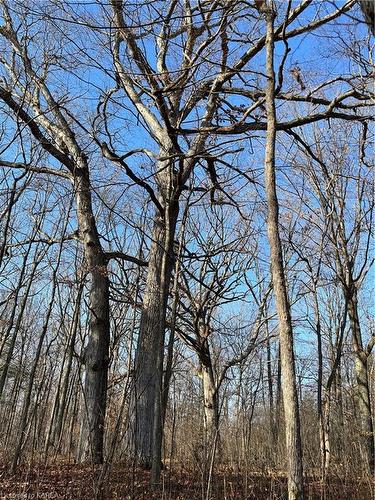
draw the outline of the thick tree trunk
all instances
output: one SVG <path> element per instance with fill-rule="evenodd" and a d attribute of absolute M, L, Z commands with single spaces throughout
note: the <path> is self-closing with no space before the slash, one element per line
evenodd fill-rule
<path fill-rule="evenodd" d="M 356 398 L 362 436 L 362 445 L 363 457 L 370 472 L 373 473 L 374 469 L 374 435 L 371 409 L 367 360 L 366 356 L 362 353 L 356 353 L 355 364 L 355 369 L 357 388 Z"/>
<path fill-rule="evenodd" d="M 202 380 L 203 400 L 204 449 L 204 456 L 202 457 L 204 465 L 203 474 L 203 480 L 206 485 L 206 498 L 210 498 L 213 471 L 216 462 L 217 450 L 219 443 L 219 417 L 218 394 L 213 369 L 208 338 L 209 330 L 202 320 L 198 337 L 200 340 L 200 347 L 198 353 L 200 364 L 200 376 Z"/>
<path fill-rule="evenodd" d="M 206 366 L 202 365 L 202 379 L 203 385 L 204 407 L 204 425 L 207 441 L 211 442 L 215 437 L 218 431 L 219 419 L 218 411 L 217 396 L 213 376 L 212 370 L 211 366 Z"/>
<path fill-rule="evenodd" d="M 272 6 L 267 10 L 266 63 L 268 82 L 266 93 L 267 125 L 265 160 L 265 178 L 268 209 L 268 218 L 267 223 L 271 257 L 271 268 L 279 325 L 280 348 L 283 398 L 285 419 L 286 443 L 286 449 L 288 464 L 288 500 L 303 499 L 303 491 L 302 450 L 301 444 L 299 412 L 295 372 L 295 364 L 293 348 L 293 335 L 291 317 L 284 269 L 282 249 L 279 232 L 279 213 L 276 188 L 275 167 L 276 116 L 274 97 L 275 89 L 275 77 L 273 65 L 274 49 L 274 14 Z"/>
<path fill-rule="evenodd" d="M 211 361 L 207 362 L 201 364 L 201 373 L 203 390 L 204 404 L 204 426 L 207 442 L 212 442 L 215 438 L 218 432 L 219 424 L 219 412 L 217 395 Z"/>
<path fill-rule="evenodd" d="M 89 178 L 87 169 L 81 169 L 75 179 L 75 186 L 80 239 L 84 245 L 85 261 L 90 278 L 90 319 L 89 323 L 90 327 L 88 343 L 84 354 L 85 374 L 84 397 L 81 428 L 81 446 L 79 452 L 79 462 L 103 463 L 103 449 L 104 427 L 106 408 L 108 363 L 110 332 L 109 307 L 109 283 L 106 256 L 101 246 L 93 213 Z"/>
<path fill-rule="evenodd" d="M 130 451 L 137 463 L 143 467 L 153 469 L 153 476 L 156 481 L 160 473 L 161 461 L 162 421 L 162 385 L 164 342 L 168 293 L 174 261 L 173 252 L 173 241 L 178 213 L 178 207 L 177 203 L 167 211 L 165 217 L 156 216 L 152 238 L 146 284 L 144 295 L 139 336 L 136 354 L 133 385 L 130 406 L 131 423 L 129 439 Z"/>
<path fill-rule="evenodd" d="M 217 384 L 216 385 L 215 380 L 209 343 L 208 338 L 211 332 L 209 327 L 203 318 L 198 317 L 196 334 L 198 341 L 197 353 L 200 361 L 200 370 L 199 375 L 202 381 L 203 399 L 203 410 L 204 426 L 206 443 L 210 446 L 217 442 L 219 425 L 219 410 Z"/>
<path fill-rule="evenodd" d="M 374 434 L 370 395 L 368 368 L 368 358 L 363 347 L 358 311 L 357 294 L 356 290 L 354 290 L 346 296 L 348 303 L 348 313 L 353 339 L 353 343 L 355 358 L 356 394 L 356 404 L 360 423 L 363 458 L 370 472 L 373 473 L 375 464 Z"/>

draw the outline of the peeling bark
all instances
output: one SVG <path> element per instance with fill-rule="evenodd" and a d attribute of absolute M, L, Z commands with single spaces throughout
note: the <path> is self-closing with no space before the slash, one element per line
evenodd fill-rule
<path fill-rule="evenodd" d="M 219 412 L 217 391 L 212 364 L 209 346 L 207 340 L 203 335 L 202 339 L 204 339 L 198 353 L 200 361 L 200 372 L 199 374 L 202 380 L 203 395 L 204 403 L 204 428 L 207 442 L 211 444 L 217 435 L 219 427 Z"/>

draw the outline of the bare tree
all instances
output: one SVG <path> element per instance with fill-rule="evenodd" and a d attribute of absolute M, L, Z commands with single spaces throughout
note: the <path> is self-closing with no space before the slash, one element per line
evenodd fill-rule
<path fill-rule="evenodd" d="M 137 496 L 138 466 L 150 468 L 153 486 L 163 477 L 163 492 L 181 463 L 199 466 L 204 497 L 216 496 L 215 475 L 223 476 L 225 495 L 231 468 L 244 476 L 242 497 L 251 496 L 249 474 L 271 467 L 288 476 L 289 498 L 303 498 L 303 471 L 322 467 L 322 494 L 333 486 L 326 479 L 333 469 L 344 476 L 357 461 L 363 473 L 371 471 L 373 460 L 373 327 L 366 298 L 371 295 L 373 199 L 371 195 L 369 148 L 373 73 L 370 54 L 371 35 L 359 21 L 365 2 L 255 1 L 204 0 L 77 2 L 64 1 L 0 0 L 0 434 L 4 441 L 4 456 L 15 468 L 22 461 L 32 464 L 75 457 L 91 463 L 105 463 L 92 487 L 94 497 L 108 484 L 112 462 L 133 464 L 129 496 Z M 280 497 L 285 494 L 285 481 L 278 481 Z M 356 432 L 348 433 L 348 423 L 356 423 Z"/>
<path fill-rule="evenodd" d="M 300 424 L 296 381 L 292 323 L 289 299 L 284 268 L 282 246 L 279 231 L 279 208 L 276 188 L 275 165 L 275 151 L 277 123 L 275 104 L 274 40 L 274 20 L 275 16 L 273 1 L 265 12 L 267 26 L 266 53 L 266 67 L 268 82 L 266 93 L 267 129 L 265 156 L 265 181 L 268 209 L 267 225 L 271 256 L 271 271 L 276 304 L 279 322 L 280 350 L 284 411 L 285 416 L 286 444 L 288 456 L 288 493 L 289 499 L 303 499 L 302 449 L 300 431 Z"/>
<path fill-rule="evenodd" d="M 312 148 L 302 137 L 294 135 L 304 151 L 311 159 L 309 174 L 313 187 L 317 194 L 322 214 L 328 222 L 329 242 L 333 249 L 333 261 L 330 265 L 334 268 L 341 286 L 351 328 L 357 385 L 357 405 L 363 437 L 363 452 L 371 472 L 374 466 L 374 449 L 373 426 L 369 387 L 368 360 L 375 342 L 374 334 L 370 336 L 365 345 L 360 322 L 358 299 L 359 291 L 373 263 L 373 258 L 370 253 L 371 230 L 374 207 L 374 201 L 371 192 L 371 180 L 368 175 L 368 169 L 363 154 L 367 145 L 362 144 L 357 151 L 356 161 L 359 163 L 358 167 L 352 166 L 350 158 L 346 159 L 344 151 L 345 147 L 339 142 L 339 134 L 327 151 L 319 137 L 316 149 Z M 351 182 L 355 184 L 356 201 L 354 205 L 345 196 Z M 327 159 L 328 151 L 336 160 L 336 164 L 330 163 Z M 347 216 L 348 210 L 354 210 L 354 216 L 350 221 Z M 314 171 L 315 166 L 319 168 L 319 173 Z"/>
<path fill-rule="evenodd" d="M 25 40 L 31 43 L 32 36 L 24 19 L 13 20 L 9 8 L 5 2 L 1 2 L 3 22 L 0 31 L 3 46 L 5 50 L 1 59 L 3 74 L 0 90 L 0 97 L 16 120 L 20 120 L 41 149 L 46 153 L 45 157 L 58 164 L 62 168 L 34 166 L 32 156 L 25 163 L 1 161 L 1 165 L 13 168 L 21 168 L 41 173 L 46 173 L 67 179 L 71 182 L 75 194 L 78 224 L 78 238 L 83 244 L 87 268 L 91 281 L 90 303 L 91 333 L 85 353 L 86 378 L 85 383 L 85 410 L 82 416 L 85 435 L 85 448 L 82 452 L 81 459 L 100 463 L 103 458 L 103 438 L 106 398 L 109 334 L 109 283 L 107 273 L 107 258 L 101 244 L 93 211 L 89 169 L 89 160 L 74 131 L 71 119 L 67 114 L 60 97 L 55 97 L 47 83 L 48 70 L 52 62 L 47 52 L 43 61 L 32 60 L 29 47 L 24 44 Z M 20 30 L 15 28 L 15 22 L 23 22 L 23 32 L 21 41 Z M 5 54 L 11 56 L 12 63 L 8 64 Z"/>

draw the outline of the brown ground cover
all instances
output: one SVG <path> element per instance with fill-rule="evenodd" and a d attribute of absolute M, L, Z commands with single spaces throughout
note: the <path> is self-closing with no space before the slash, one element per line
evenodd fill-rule
<path fill-rule="evenodd" d="M 104 475 L 102 467 L 62 464 L 51 466 L 28 466 L 20 467 L 16 474 L 10 475 L 4 464 L 0 467 L 0 499 L 96 499 L 100 500 L 129 499 L 201 500 L 207 498 L 207 484 L 203 487 L 202 475 L 193 471 L 180 470 L 171 471 L 167 469 L 163 471 L 162 482 L 158 488 L 151 489 L 149 485 L 149 472 L 122 465 L 117 465 L 109 468 Z M 286 480 L 283 475 L 274 473 L 262 474 L 257 473 L 239 474 L 229 470 L 223 470 L 215 473 L 212 478 L 210 498 L 215 500 L 246 499 L 286 499 Z M 307 477 L 305 491 L 307 499 L 329 499 L 336 500 L 347 499 L 370 500 L 373 495 L 374 484 L 370 485 L 369 481 L 357 480 L 347 477 L 341 478 L 330 478 L 324 497 L 320 481 L 312 477 Z"/>

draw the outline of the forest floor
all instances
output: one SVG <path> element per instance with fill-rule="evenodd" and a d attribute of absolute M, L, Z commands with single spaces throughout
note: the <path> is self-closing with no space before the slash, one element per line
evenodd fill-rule
<path fill-rule="evenodd" d="M 213 500 L 252 499 L 286 499 L 286 478 L 279 474 L 261 474 L 251 473 L 247 475 L 235 473 L 228 470 L 217 472 L 213 475 L 211 486 L 211 494 L 207 496 L 207 486 L 202 488 L 202 477 L 197 473 L 182 470 L 172 472 L 164 470 L 160 487 L 156 489 L 149 489 L 149 472 L 118 465 L 110 467 L 103 480 L 102 467 L 73 465 L 35 466 L 20 467 L 16 474 L 9 475 L 4 464 L 0 466 L 0 499 L 45 499 L 111 500 L 120 499 L 139 500 L 143 499 L 178 500 L 200 500 L 208 498 Z M 324 496 L 319 480 L 311 477 L 306 480 L 306 499 L 347 500 L 355 499 L 362 500 L 372 500 L 374 492 L 375 484 L 370 485 L 369 481 L 354 480 L 347 476 L 343 478 L 331 478 Z"/>

